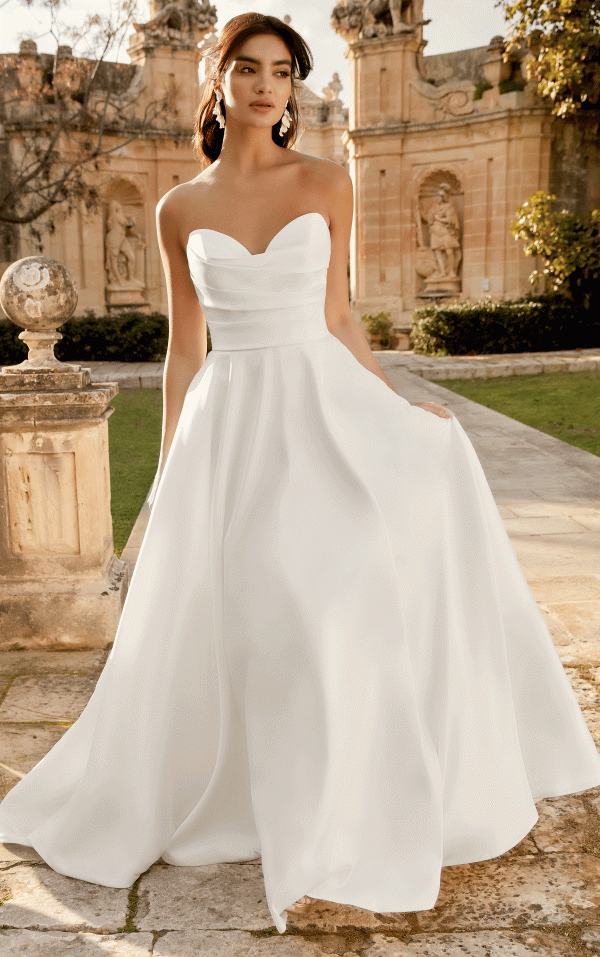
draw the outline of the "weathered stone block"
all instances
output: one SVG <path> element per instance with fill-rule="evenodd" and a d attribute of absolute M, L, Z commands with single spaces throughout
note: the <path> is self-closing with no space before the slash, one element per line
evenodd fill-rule
<path fill-rule="evenodd" d="M 0 707 L 0 721 L 11 722 L 71 722 L 75 721 L 89 700 L 98 679 L 96 675 L 86 675 L 53 674 L 49 675 L 21 676 L 15 678 Z"/>
<path fill-rule="evenodd" d="M 25 864 L 0 872 L 0 897 L 8 897 L 0 907 L 0 923 L 17 928 L 33 928 L 38 930 L 57 928 L 73 929 L 78 928 L 115 931 L 125 924 L 128 905 L 128 889 L 106 887 L 60 874 L 48 866 L 39 864 Z"/>

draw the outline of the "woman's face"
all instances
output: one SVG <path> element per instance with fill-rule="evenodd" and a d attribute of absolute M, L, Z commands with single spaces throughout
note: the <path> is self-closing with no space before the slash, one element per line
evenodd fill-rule
<path fill-rule="evenodd" d="M 234 53 L 227 66 L 223 77 L 222 92 L 228 119 L 232 118 L 242 123 L 259 128 L 270 128 L 281 119 L 292 90 L 291 67 L 291 53 L 281 38 L 272 34 L 261 34 L 248 37 Z M 270 107 L 260 108 L 250 105 L 258 101 L 270 103 Z"/>

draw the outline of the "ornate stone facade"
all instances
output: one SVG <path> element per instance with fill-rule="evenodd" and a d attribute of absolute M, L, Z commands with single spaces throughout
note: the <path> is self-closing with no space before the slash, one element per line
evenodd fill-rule
<path fill-rule="evenodd" d="M 526 49 L 516 50 L 505 64 L 503 38 L 494 36 L 488 46 L 425 57 L 423 0 L 339 0 L 331 12 L 331 27 L 345 38 L 352 81 L 343 107 L 338 73 L 319 94 L 301 83 L 299 99 L 303 130 L 294 148 L 346 166 L 354 181 L 355 217 L 350 256 L 351 307 L 356 318 L 367 312 L 389 311 L 397 330 L 409 328 L 414 309 L 434 299 L 516 298 L 529 290 L 528 276 L 533 267 L 509 232 L 516 207 L 537 189 L 551 189 L 574 212 L 600 203 L 600 163 L 596 127 L 584 131 L 550 116 L 549 109 L 536 100 L 525 78 Z M 139 118 L 157 90 L 171 90 L 173 107 L 166 122 L 158 123 L 135 140 L 109 126 L 104 136 L 115 148 L 94 173 L 102 199 L 101 210 L 90 216 L 82 210 L 57 221 L 54 233 L 42 236 L 43 250 L 29 239 L 26 230 L 0 230 L 0 270 L 18 257 L 41 252 L 66 264 L 77 281 L 80 313 L 90 307 L 98 313 L 129 307 L 166 311 L 167 305 L 155 227 L 155 205 L 172 186 L 195 177 L 199 169 L 189 146 L 193 118 L 204 80 L 203 59 L 216 41 L 217 8 L 206 0 L 153 0 L 148 21 L 136 25 L 129 42 L 130 64 L 104 64 L 103 82 L 115 90 L 114 112 L 132 107 Z M 56 57 L 37 53 L 34 43 L 25 40 L 18 55 L 2 55 L 5 112 L 0 151 L 16 148 L 23 123 L 30 117 L 40 91 L 54 84 L 65 98 L 79 96 L 80 65 L 68 47 L 60 47 Z"/>
<path fill-rule="evenodd" d="M 41 248 L 25 227 L 0 230 L 0 273 L 15 259 L 41 252 L 65 264 L 74 277 L 79 291 L 78 313 L 92 308 L 97 314 L 125 308 L 167 311 L 167 302 L 155 226 L 155 205 L 170 188 L 197 175 L 199 168 L 190 148 L 193 120 L 204 80 L 203 58 L 216 42 L 217 9 L 206 0 L 151 0 L 149 20 L 135 25 L 129 40 L 130 64 L 104 63 L 101 82 L 117 92 L 110 105 L 115 114 L 132 109 L 135 117 L 141 117 L 158 91 L 172 91 L 173 107 L 168 117 L 154 123 L 144 134 L 130 141 L 128 129 L 117 130 L 109 122 L 103 139 L 116 149 L 101 161 L 94 175 L 101 198 L 100 209 L 88 215 L 83 208 L 68 216 L 54 214 L 54 231 L 45 233 L 41 222 Z M 6 119 L 4 149 L 18 148 L 19 137 L 38 107 L 40 90 L 57 86 L 63 98 L 78 97 L 82 74 L 81 65 L 69 47 L 59 47 L 56 58 L 48 54 L 38 54 L 35 43 L 24 40 L 18 54 L 0 54 L 3 69 L 4 107 L 0 106 L 0 123 Z M 336 72 L 320 96 L 301 83 L 299 99 L 304 129 L 294 148 L 347 165 L 348 155 L 341 137 L 348 127 L 348 111 L 340 99 L 342 85 Z"/>
<path fill-rule="evenodd" d="M 387 311 L 398 333 L 409 330 L 414 309 L 431 301 L 492 298 L 517 298 L 530 290 L 528 277 L 533 267 L 509 231 L 517 206 L 538 189 L 552 189 L 570 208 L 589 209 L 600 203 L 600 168 L 597 131 L 580 136 L 569 154 L 580 172 L 578 177 L 568 165 L 564 144 L 571 134 L 568 123 L 552 118 L 548 108 L 537 101 L 526 79 L 526 49 L 516 50 L 505 64 L 503 37 L 493 37 L 488 47 L 424 57 L 423 0 L 342 0 L 332 9 L 332 27 L 346 39 L 351 76 L 349 127 L 343 138 L 349 152 L 349 170 L 354 181 L 356 214 L 351 246 L 351 303 L 354 315 Z"/>

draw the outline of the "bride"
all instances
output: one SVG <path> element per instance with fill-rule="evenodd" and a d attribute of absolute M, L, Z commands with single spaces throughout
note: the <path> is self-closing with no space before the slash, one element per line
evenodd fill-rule
<path fill-rule="evenodd" d="M 195 150 L 206 167 L 193 181 L 175 187 L 160 201 L 157 212 L 158 233 L 169 298 L 170 339 L 165 368 L 163 435 L 159 468 L 165 463 L 188 386 L 207 356 L 206 323 L 190 274 L 186 251 L 188 237 L 197 226 L 227 233 L 253 254 L 261 253 L 288 223 L 308 211 L 319 211 L 328 223 L 331 237 L 331 257 L 328 271 L 325 316 L 329 331 L 345 345 L 363 366 L 394 388 L 376 361 L 360 324 L 351 315 L 348 297 L 347 267 L 353 214 L 353 184 L 348 173 L 336 163 L 289 149 L 297 135 L 299 112 L 293 65 L 304 80 L 312 66 L 311 52 L 296 32 L 276 18 L 245 13 L 226 24 L 214 53 L 217 72 L 213 81 L 208 82 L 196 118 Z M 413 403 L 445 418 L 455 414 L 436 402 Z M 288 46 L 271 23 L 287 38 Z M 223 127 L 214 122 L 215 111 Z"/>
<path fill-rule="evenodd" d="M 298 121 L 296 80 L 311 70 L 310 52 L 299 34 L 275 17 L 248 13 L 233 18 L 223 27 L 197 117 L 194 146 L 205 168 L 195 179 L 170 191 L 158 206 L 158 232 L 168 289 L 170 332 L 165 374 L 161 457 L 149 499 L 152 509 L 111 651 L 86 708 L 56 744 L 0 803 L 0 841 L 30 845 L 61 874 L 112 887 L 128 887 L 156 861 L 182 866 L 256 861 L 260 855 L 267 904 L 277 931 L 286 931 L 286 913 L 304 912 L 320 899 L 384 913 L 432 909 L 439 895 L 441 867 L 496 858 L 520 842 L 537 822 L 536 801 L 600 785 L 600 755 L 511 545 L 478 458 L 456 415 L 436 403 L 410 403 L 397 394 L 376 361 L 347 301 L 347 265 L 353 205 L 351 178 L 337 164 L 291 151 Z"/>

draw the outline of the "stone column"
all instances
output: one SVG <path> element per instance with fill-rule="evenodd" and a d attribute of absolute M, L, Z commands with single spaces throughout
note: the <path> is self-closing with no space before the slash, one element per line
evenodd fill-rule
<path fill-rule="evenodd" d="M 0 368 L 0 649 L 9 649 L 17 645 L 34 648 L 103 647 L 113 640 L 128 585 L 127 565 L 113 554 L 107 419 L 114 410 L 108 403 L 119 392 L 117 383 L 91 383 L 90 369 L 58 361 L 54 354 L 54 344 L 63 337 L 55 330 L 73 314 L 78 298 L 72 277 L 61 263 L 34 255 L 11 264 L 0 281 L 0 300 L 8 318 L 24 329 L 19 336 L 29 346 L 29 357 L 18 365 Z"/>
<path fill-rule="evenodd" d="M 351 309 L 357 320 L 365 313 L 385 312 L 391 317 L 397 349 L 409 348 L 412 311 L 403 293 L 408 263 L 403 206 L 406 189 L 403 177 L 406 132 L 411 120 L 415 86 L 431 88 L 420 73 L 423 45 L 422 1 L 375 3 L 362 0 L 352 4 L 338 3 L 332 13 L 332 26 L 348 43 L 344 56 L 349 60 L 351 91 L 348 129 L 343 138 L 349 153 L 349 171 L 354 183 L 356 214 L 351 241 Z"/>

